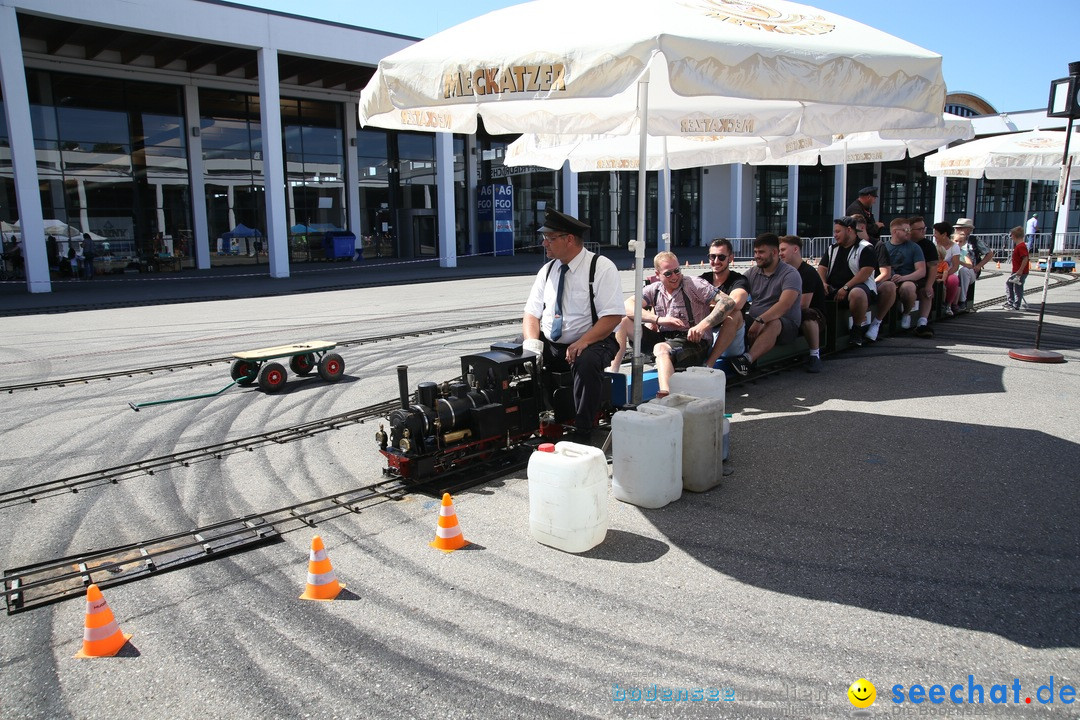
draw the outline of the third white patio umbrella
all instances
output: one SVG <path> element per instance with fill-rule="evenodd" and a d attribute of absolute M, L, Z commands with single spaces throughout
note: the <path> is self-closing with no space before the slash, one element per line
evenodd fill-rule
<path fill-rule="evenodd" d="M 860 130 L 938 126 L 945 93 L 940 56 L 847 18 L 782 0 L 753 3 L 718 0 L 538 0 L 499 10 L 451 28 L 384 58 L 360 98 L 359 123 L 399 129 L 473 133 L 479 115 L 490 133 L 628 133 L 637 119 L 640 137 L 639 187 L 644 187 L 646 134 L 770 136 L 801 134 L 813 137 Z M 634 400 L 640 400 L 641 356 L 634 345 Z M 638 193 L 638 238 L 644 239 L 645 193 Z M 644 243 L 638 243 L 636 292 L 640 293 Z M 635 319 L 635 341 L 640 338 L 640 318 Z"/>
<path fill-rule="evenodd" d="M 925 169 L 928 175 L 965 178 L 1057 180 L 1061 173 L 1065 142 L 1065 132 L 1035 130 L 983 138 L 942 150 L 925 158 Z M 1075 167 L 1078 163 L 1080 148 L 1073 146 L 1070 152 L 1071 164 Z"/>

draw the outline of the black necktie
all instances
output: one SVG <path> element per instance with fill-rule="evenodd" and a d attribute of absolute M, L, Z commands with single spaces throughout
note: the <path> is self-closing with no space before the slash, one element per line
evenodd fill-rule
<path fill-rule="evenodd" d="M 560 273 L 554 309 L 554 315 L 550 335 L 551 340 L 556 341 L 561 337 L 563 320 L 562 319 L 562 308 L 561 304 L 566 272 L 568 269 L 568 265 L 564 264 L 560 268 Z"/>

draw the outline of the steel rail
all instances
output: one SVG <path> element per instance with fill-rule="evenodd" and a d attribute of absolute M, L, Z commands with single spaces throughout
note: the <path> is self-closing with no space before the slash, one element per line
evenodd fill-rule
<path fill-rule="evenodd" d="M 320 419 L 215 444 L 168 454 L 93 471 L 42 482 L 0 492 L 0 509 L 26 503 L 36 503 L 41 499 L 61 494 L 76 493 L 83 489 L 105 484 L 115 484 L 122 480 L 141 475 L 153 475 L 156 471 L 176 467 L 188 467 L 193 463 L 213 459 L 220 459 L 226 454 L 273 444 L 282 444 L 309 437 L 321 432 L 384 417 L 401 403 L 398 399 L 383 402 Z"/>
<path fill-rule="evenodd" d="M 0 392 L 12 394 L 18 391 L 38 390 L 44 388 L 83 384 L 101 380 L 110 381 L 115 378 L 133 377 L 137 375 L 150 375 L 224 363 L 230 363 L 235 359 L 232 355 L 184 362 L 159 365 L 133 369 L 90 374 L 65 378 L 14 384 L 0 386 Z M 401 332 L 397 333 L 345 340 L 336 343 L 337 347 L 351 347 L 416 337 L 491 328 L 520 323 L 522 318 L 517 317 Z"/>

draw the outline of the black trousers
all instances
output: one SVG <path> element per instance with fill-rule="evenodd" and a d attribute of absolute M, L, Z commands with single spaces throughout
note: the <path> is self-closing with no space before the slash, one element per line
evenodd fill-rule
<path fill-rule="evenodd" d="M 610 365 L 618 350 L 618 344 L 613 335 L 591 344 L 570 364 L 566 359 L 566 345 L 553 342 L 541 334 L 544 345 L 544 363 L 547 368 L 556 372 L 571 372 L 573 380 L 573 393 L 575 409 L 575 429 L 584 432 L 592 430 L 602 402 L 603 380 L 603 373 Z"/>

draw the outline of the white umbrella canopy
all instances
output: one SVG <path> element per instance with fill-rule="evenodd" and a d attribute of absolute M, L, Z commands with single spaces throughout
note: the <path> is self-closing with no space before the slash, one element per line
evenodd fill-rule
<path fill-rule="evenodd" d="M 1061 175 L 1066 133 L 1062 131 L 1047 131 L 1036 130 L 984 138 L 943 150 L 925 157 L 925 169 L 928 175 L 965 178 L 1046 180 L 1058 180 Z M 1073 145 L 1070 152 L 1070 165 L 1075 168 L 1079 165 L 1080 147 Z"/>
<path fill-rule="evenodd" d="M 942 115 L 943 123 L 939 128 L 916 128 L 885 131 L 868 131 L 833 135 L 832 142 L 823 147 L 814 147 L 796 152 L 778 155 L 771 149 L 764 160 L 751 160 L 752 164 L 816 165 L 819 161 L 824 165 L 841 165 L 871 162 L 885 162 L 903 160 L 906 156 L 915 157 L 935 150 L 954 141 L 967 140 L 974 136 L 974 127 L 969 119 L 946 113 Z"/>
<path fill-rule="evenodd" d="M 640 162 L 639 135 L 559 135 L 526 133 L 507 147 L 504 161 L 507 166 L 517 167 L 530 165 L 559 170 L 566 161 L 574 172 L 618 170 L 638 170 Z M 646 171 L 657 171 L 715 165 L 763 160 L 767 155 L 770 141 L 760 138 L 713 136 L 659 137 L 650 134 L 646 140 Z"/>
<path fill-rule="evenodd" d="M 474 133 L 479 115 L 491 133 L 627 134 L 639 112 L 637 82 L 648 79 L 647 132 L 657 135 L 828 136 L 840 131 L 938 126 L 945 93 L 940 56 L 860 23 L 803 5 L 777 0 L 759 4 L 721 0 L 537 0 L 496 11 L 441 32 L 385 58 L 360 97 L 360 124 L 402 129 Z"/>

